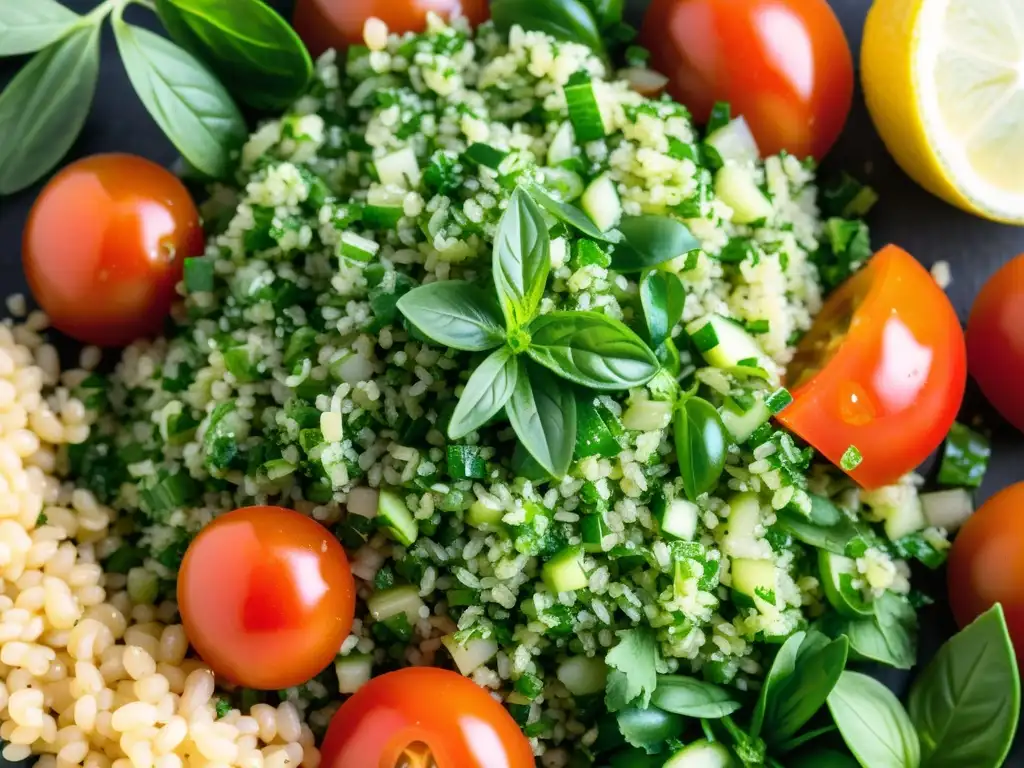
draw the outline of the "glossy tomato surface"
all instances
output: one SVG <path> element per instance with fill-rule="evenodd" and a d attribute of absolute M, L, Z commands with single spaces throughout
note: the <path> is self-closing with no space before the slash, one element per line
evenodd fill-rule
<path fill-rule="evenodd" d="M 1024 660 L 1024 591 L 1020 588 L 1024 581 L 1024 483 L 1018 483 L 1003 490 L 991 498 L 968 519 L 955 538 L 948 562 L 948 587 L 951 606 L 958 625 L 963 628 L 997 602 L 1001 603 L 1019 660 Z"/>
<path fill-rule="evenodd" d="M 715 102 L 730 102 L 734 116 L 744 115 L 765 157 L 784 149 L 801 158 L 810 155 L 821 159 L 835 143 L 850 113 L 853 91 L 853 60 L 845 35 L 827 0 L 653 0 L 645 16 L 640 40 L 652 52 L 651 66 L 669 78 L 668 92 L 690 109 L 698 122 L 705 123 Z"/>
<path fill-rule="evenodd" d="M 1024 395 L 1021 388 L 1024 383 L 1024 254 L 1004 265 L 985 285 L 976 299 L 967 326 L 968 370 L 979 384 L 986 397 L 1011 424 L 1024 432 Z"/>
<path fill-rule="evenodd" d="M 289 509 L 265 506 L 239 509 L 216 518 L 200 532 L 188 548 L 179 572 L 177 593 L 182 622 L 191 643 L 202 658 L 219 675 L 234 683 L 257 689 L 279 689 L 305 683 L 331 663 L 352 628 L 355 587 L 345 552 L 331 533 L 314 520 Z"/>
<path fill-rule="evenodd" d="M 372 679 L 345 702 L 333 718 L 321 750 L 323 768 L 393 768 L 404 765 L 444 768 L 534 768 L 535 762 L 530 745 L 511 716 L 484 689 L 457 673 L 435 668 L 408 668 Z M 434 763 L 426 759 L 428 752 Z"/>
<path fill-rule="evenodd" d="M 456 15 L 466 17 L 474 27 L 489 18 L 488 0 L 297 0 L 293 22 L 295 28 L 313 55 L 318 55 L 330 48 L 344 49 L 349 45 L 363 43 L 363 30 L 367 18 L 379 18 L 387 24 L 389 30 L 394 33 L 419 32 L 425 29 L 427 13 L 433 12 L 448 20 Z"/>
<path fill-rule="evenodd" d="M 121 153 L 90 156 L 66 167 L 48 183 L 34 203 L 23 234 L 23 265 L 31 291 L 56 328 L 82 342 L 107 346 L 124 345 L 138 338 L 159 333 L 175 299 L 175 285 L 181 278 L 185 258 L 203 253 L 204 239 L 196 207 L 182 183 L 169 171 L 145 159 Z"/>
<path fill-rule="evenodd" d="M 877 253 L 866 266 L 831 295 L 811 330 L 802 340 L 786 377 L 795 401 L 777 416 L 780 422 L 804 439 L 837 466 L 851 445 L 862 455 L 861 463 L 847 473 L 868 489 L 890 484 L 919 465 L 945 438 L 963 399 L 966 381 L 966 353 L 963 333 L 952 305 L 932 277 L 911 255 L 893 245 Z"/>

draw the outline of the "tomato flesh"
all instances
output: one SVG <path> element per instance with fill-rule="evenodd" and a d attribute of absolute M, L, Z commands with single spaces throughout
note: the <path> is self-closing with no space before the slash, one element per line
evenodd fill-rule
<path fill-rule="evenodd" d="M 1024 254 L 1005 264 L 985 285 L 975 301 L 966 331 L 969 371 L 977 381 L 986 397 L 1003 416 L 1019 430 L 1024 431 L 1024 399 L 1019 390 L 1024 377 Z"/>
<path fill-rule="evenodd" d="M 120 154 L 91 156 L 67 166 L 46 185 L 34 204 L 23 235 L 23 266 L 33 296 L 57 329 L 82 342 L 107 346 L 125 345 L 140 337 L 159 333 L 175 298 L 175 285 L 181 280 L 184 258 L 201 254 L 205 243 L 196 208 L 183 184 L 169 171 L 143 158 Z"/>
<path fill-rule="evenodd" d="M 400 670 L 372 679 L 347 700 L 333 717 L 321 750 L 323 768 L 399 768 L 532 768 L 535 764 L 530 744 L 509 714 L 483 689 L 459 674 L 441 669 L 420 667 Z"/>
<path fill-rule="evenodd" d="M 689 108 L 698 122 L 706 122 L 716 101 L 730 102 L 734 115 L 744 115 L 764 157 L 784 149 L 801 158 L 810 155 L 820 160 L 835 143 L 849 115 L 853 93 L 853 59 L 843 31 L 827 0 L 654 0 L 646 13 L 639 40 L 652 52 L 651 66 L 669 78 L 668 89 L 672 96 Z"/>
<path fill-rule="evenodd" d="M 425 28 L 427 13 L 432 12 L 446 19 L 463 15 L 475 27 L 489 18 L 487 0 L 298 0 L 293 21 L 296 30 L 314 56 L 319 55 L 330 48 L 343 49 L 350 45 L 363 43 L 363 31 L 366 19 L 379 18 L 387 24 L 389 31 L 394 33 L 419 32 Z"/>
<path fill-rule="evenodd" d="M 236 684 L 257 689 L 280 689 L 305 683 L 331 663 L 351 629 L 354 613 L 355 587 L 345 552 L 333 535 L 313 519 L 284 508 L 265 506 L 239 509 L 216 518 L 191 543 L 182 562 L 177 585 L 178 602 L 184 628 L 194 648 L 215 673 Z"/>
<path fill-rule="evenodd" d="M 891 484 L 923 462 L 944 439 L 962 402 L 966 381 L 966 355 L 964 337 L 952 305 L 926 269 L 902 249 L 889 245 L 831 295 L 811 330 L 801 342 L 787 375 L 795 401 L 779 414 L 778 420 L 838 466 L 851 445 L 863 456 L 859 465 L 847 471 L 861 486 L 871 489 Z"/>
<path fill-rule="evenodd" d="M 1024 595 L 1019 585 L 1024 584 L 1024 492 L 1024 483 L 1019 483 L 1003 490 L 991 498 L 967 520 L 954 541 L 948 563 L 948 588 L 951 608 L 959 626 L 964 627 L 998 602 L 1002 605 L 1019 661 L 1024 662 Z"/>

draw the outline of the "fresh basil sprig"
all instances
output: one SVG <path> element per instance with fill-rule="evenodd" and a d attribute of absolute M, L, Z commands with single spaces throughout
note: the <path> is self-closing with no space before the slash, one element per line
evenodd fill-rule
<path fill-rule="evenodd" d="M 881 683 L 863 674 L 845 670 L 828 697 L 828 706 L 847 745 L 862 765 L 872 768 L 917 768 L 920 764 L 920 743 L 911 721 L 902 705 L 893 693 Z"/>
<path fill-rule="evenodd" d="M 33 53 L 50 45 L 68 34 L 75 25 L 83 19 L 54 0 L 8 0 L 0 3 L 0 56 L 9 56 Z"/>
<path fill-rule="evenodd" d="M 674 416 L 674 430 L 677 460 L 685 492 L 691 500 L 715 487 L 724 469 L 728 440 L 727 433 L 717 409 L 708 402 L 698 397 L 687 397 L 676 409 Z"/>
<path fill-rule="evenodd" d="M 1020 713 L 1020 684 L 1016 659 L 1001 606 L 997 604 L 946 643 L 912 686 L 909 701 L 909 714 L 920 735 L 923 767 L 928 768 L 952 768 L 962 766 L 977 768 L 998 768 L 1003 762 L 1012 744 Z"/>

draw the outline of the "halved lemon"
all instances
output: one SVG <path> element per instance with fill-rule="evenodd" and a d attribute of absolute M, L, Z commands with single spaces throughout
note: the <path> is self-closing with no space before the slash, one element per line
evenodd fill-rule
<path fill-rule="evenodd" d="M 869 111 L 886 145 L 898 164 L 923 187 L 954 205 L 990 219 L 1024 225 L 1024 0 L 876 0 L 868 15 L 861 54 L 862 79 Z"/>

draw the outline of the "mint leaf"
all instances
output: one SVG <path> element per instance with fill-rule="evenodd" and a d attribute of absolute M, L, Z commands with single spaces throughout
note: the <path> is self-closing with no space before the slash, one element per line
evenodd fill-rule
<path fill-rule="evenodd" d="M 657 665 L 659 654 L 655 635 L 648 629 L 632 629 L 619 632 L 620 642 L 607 653 L 605 660 L 610 669 L 606 689 L 606 705 L 609 711 L 618 711 L 633 703 L 642 708 L 646 708 L 650 705 L 651 697 L 657 685 Z"/>

